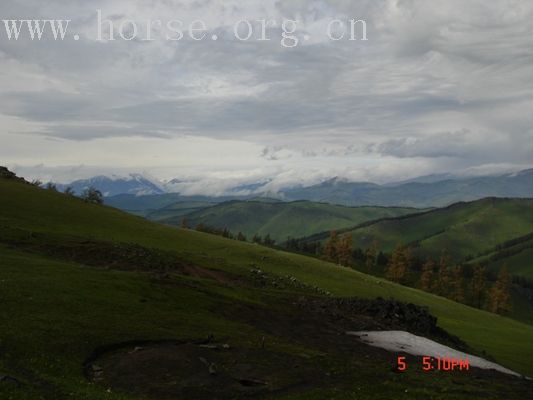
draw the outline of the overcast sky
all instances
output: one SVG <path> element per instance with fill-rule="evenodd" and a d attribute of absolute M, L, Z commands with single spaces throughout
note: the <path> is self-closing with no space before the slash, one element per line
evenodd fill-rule
<path fill-rule="evenodd" d="M 159 178 L 193 180 L 220 187 L 274 177 L 274 185 L 317 182 L 332 176 L 383 182 L 434 173 L 488 173 L 533 167 L 533 3 L 529 0 L 449 0 L 440 2 L 421 0 L 238 1 L 234 0 L 127 0 L 88 1 L 84 0 L 1 0 L 0 19 L 48 18 L 72 20 L 65 41 L 53 41 L 50 37 L 32 42 L 24 31 L 18 41 L 9 41 L 0 23 L 0 162 L 30 177 L 62 181 L 102 173 L 146 173 Z M 139 38 L 145 35 L 144 21 L 179 19 L 186 25 L 197 18 L 205 21 L 209 30 L 206 40 L 97 41 L 97 8 L 117 25 L 128 18 L 139 23 Z M 299 45 L 293 48 L 282 47 L 280 27 L 267 30 L 271 41 L 238 41 L 233 35 L 233 25 L 240 20 L 273 19 L 281 22 L 284 18 L 298 20 Z M 332 19 L 347 21 L 352 18 L 367 20 L 368 41 L 330 40 L 324 32 Z"/>

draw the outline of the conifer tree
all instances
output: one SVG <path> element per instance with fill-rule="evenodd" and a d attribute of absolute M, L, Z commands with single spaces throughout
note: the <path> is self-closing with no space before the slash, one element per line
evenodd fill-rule
<path fill-rule="evenodd" d="M 474 306 L 481 309 L 485 298 L 486 278 L 485 272 L 485 268 L 478 264 L 474 266 L 473 274 L 470 286 L 472 297 L 472 299 Z"/>
<path fill-rule="evenodd" d="M 346 233 L 338 240 L 337 249 L 336 254 L 337 252 L 337 260 L 339 264 L 346 267 L 352 265 L 352 244 L 353 240 L 350 233 Z"/>
<path fill-rule="evenodd" d="M 430 293 L 434 285 L 433 284 L 435 265 L 435 262 L 429 258 L 424 264 L 422 268 L 422 271 L 420 279 L 420 289 Z"/>
<path fill-rule="evenodd" d="M 411 254 L 409 248 L 399 244 L 395 249 L 392 254 L 387 267 L 386 274 L 387 279 L 400 283 L 405 283 L 407 279 L 411 261 Z"/>
<path fill-rule="evenodd" d="M 271 238 L 270 234 L 268 234 L 264 237 L 263 242 L 266 246 L 273 246 L 275 244 L 275 240 L 271 239 Z"/>
<path fill-rule="evenodd" d="M 452 269 L 451 276 L 451 296 L 452 300 L 459 302 L 464 302 L 465 298 L 464 293 L 464 272 L 462 266 L 456 266 Z"/>
<path fill-rule="evenodd" d="M 371 272 L 375 267 L 377 263 L 377 259 L 379 248 L 379 244 L 377 240 L 373 240 L 371 244 L 367 249 L 365 253 L 365 264 L 366 270 L 367 272 Z"/>
<path fill-rule="evenodd" d="M 437 280 L 436 278 L 435 285 L 433 291 L 436 294 L 443 296 L 449 296 L 450 290 L 450 269 L 449 271 L 450 258 L 447 252 L 445 250 L 441 256 L 439 262 Z"/>
<path fill-rule="evenodd" d="M 241 232 L 238 232 L 237 236 L 237 240 L 240 241 L 245 241 L 247 240 L 245 235 Z"/>
<path fill-rule="evenodd" d="M 504 314 L 508 312 L 512 309 L 510 301 L 510 291 L 511 281 L 508 270 L 507 266 L 504 264 L 500 269 L 497 281 L 493 286 L 490 292 L 489 307 L 489 311 L 500 314 Z"/>
<path fill-rule="evenodd" d="M 330 236 L 324 247 L 324 254 L 326 259 L 332 262 L 338 262 L 338 256 L 337 252 L 338 246 L 338 241 L 339 241 L 337 232 L 335 231 L 331 231 Z"/>

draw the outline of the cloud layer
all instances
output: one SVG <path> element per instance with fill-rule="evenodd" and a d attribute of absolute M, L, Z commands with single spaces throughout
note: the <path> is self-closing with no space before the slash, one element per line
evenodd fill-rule
<path fill-rule="evenodd" d="M 72 1 L 2 0 L 0 18 L 72 18 L 71 28 L 80 35 L 80 40 L 8 41 L 0 31 L 0 159 L 9 165 L 63 167 L 61 177 L 74 169 L 68 166 L 85 164 L 87 175 L 94 169 L 146 171 L 165 179 L 193 176 L 241 182 L 273 176 L 279 182 L 311 182 L 337 175 L 352 179 L 383 181 L 436 172 L 507 169 L 533 165 L 533 47 L 533 4 L 526 0 L 463 1 L 429 2 L 422 0 L 314 0 L 238 2 L 233 0 L 169 1 Z M 98 8 L 117 24 L 129 18 L 135 21 L 181 19 L 186 24 L 195 19 L 203 19 L 218 41 L 119 41 L 103 43 L 96 41 L 96 12 Z M 280 46 L 280 26 L 267 30 L 273 40 L 240 42 L 232 36 L 231 26 L 241 19 L 298 19 L 298 36 L 309 35 L 310 39 L 291 49 Z M 363 18 L 368 22 L 368 41 L 330 41 L 324 33 L 329 21 Z"/>

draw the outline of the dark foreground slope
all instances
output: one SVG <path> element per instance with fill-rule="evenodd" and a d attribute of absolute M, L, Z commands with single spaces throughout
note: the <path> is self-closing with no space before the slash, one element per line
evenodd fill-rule
<path fill-rule="evenodd" d="M 85 204 L 79 200 L 17 182 L 0 180 L 0 351 L 0 399 L 139 399 L 142 394 L 153 399 L 218 399 L 235 398 L 320 399 L 432 398 L 436 399 L 493 398 L 525 399 L 531 394 L 531 382 L 490 372 L 422 373 L 413 358 L 410 371 L 399 375 L 390 368 L 395 355 L 368 347 L 343 334 L 347 330 L 370 329 L 407 329 L 459 347 L 462 343 L 428 323 L 425 328 L 408 323 L 409 319 L 371 316 L 349 303 L 334 300 L 334 296 L 391 297 L 426 306 L 438 317 L 438 326 L 463 340 L 471 352 L 485 352 L 507 367 L 533 376 L 533 327 L 320 261 L 195 232 L 165 227 L 109 208 Z"/>

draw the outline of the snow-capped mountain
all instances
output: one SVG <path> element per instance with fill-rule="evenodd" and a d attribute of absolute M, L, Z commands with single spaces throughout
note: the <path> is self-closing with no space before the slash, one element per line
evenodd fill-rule
<path fill-rule="evenodd" d="M 444 206 L 454 202 L 474 200 L 485 197 L 533 197 L 533 169 L 516 172 L 489 176 L 462 177 L 444 174 L 422 177 L 400 182 L 383 185 L 367 182 L 354 182 L 341 178 L 332 178 L 315 185 L 307 186 L 295 185 L 272 191 L 267 188 L 271 180 L 243 183 L 232 186 L 223 181 L 182 180 L 174 179 L 163 182 L 145 175 L 135 174 L 124 176 L 98 176 L 88 179 L 78 180 L 69 184 L 57 185 L 59 190 L 63 190 L 69 185 L 79 194 L 89 186 L 99 190 L 107 197 L 118 195 L 143 196 L 143 195 L 180 194 L 184 196 L 207 196 L 211 198 L 232 198 L 245 199 L 251 196 L 273 197 L 288 200 L 305 200 L 326 202 L 353 206 L 368 205 L 425 207 Z"/>
<path fill-rule="evenodd" d="M 70 186 L 77 194 L 81 194 L 87 188 L 92 187 L 100 190 L 105 197 L 108 197 L 120 194 L 130 194 L 138 196 L 160 194 L 167 193 L 163 187 L 157 180 L 149 178 L 139 174 L 131 174 L 127 176 L 106 176 L 102 175 L 93 177 L 88 179 L 83 179 L 74 181 L 69 184 L 57 184 L 58 190 L 63 191 Z"/>

